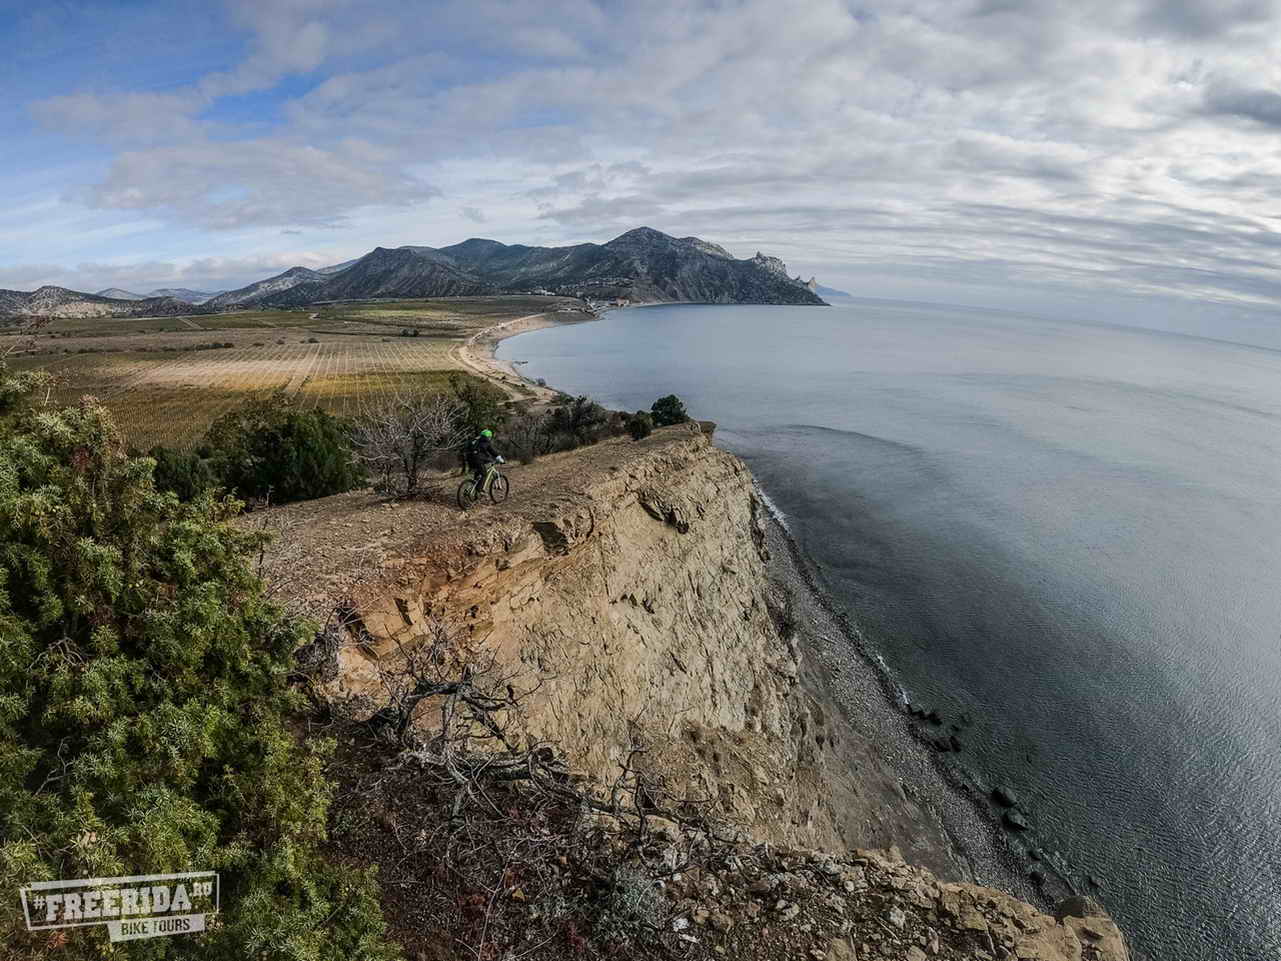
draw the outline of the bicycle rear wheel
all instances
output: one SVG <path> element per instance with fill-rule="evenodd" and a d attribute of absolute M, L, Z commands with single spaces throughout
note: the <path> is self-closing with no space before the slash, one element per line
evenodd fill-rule
<path fill-rule="evenodd" d="M 496 504 L 500 503 L 507 498 L 509 491 L 509 480 L 503 475 L 497 472 L 492 479 L 489 488 L 490 497 L 492 502 Z"/>
<path fill-rule="evenodd" d="M 477 498 L 476 486 L 474 480 L 469 478 L 461 483 L 458 489 L 457 496 L 457 502 L 460 509 L 466 511 L 474 504 Z"/>

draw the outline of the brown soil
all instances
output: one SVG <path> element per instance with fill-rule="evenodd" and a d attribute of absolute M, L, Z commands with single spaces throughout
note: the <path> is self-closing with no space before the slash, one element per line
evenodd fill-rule
<path fill-rule="evenodd" d="M 322 619 L 359 584 L 393 578 L 396 559 L 411 554 L 434 535 L 457 525 L 463 516 L 454 499 L 464 476 L 461 470 L 431 476 L 427 495 L 410 500 L 397 500 L 366 490 L 244 514 L 239 524 L 272 532 L 275 538 L 263 556 L 262 570 L 276 595 L 296 611 Z M 509 463 L 500 468 L 510 481 L 510 495 L 504 504 L 477 503 L 466 516 L 481 520 L 499 511 L 542 519 L 549 504 L 580 498 L 593 479 L 617 471 L 628 455 L 681 443 L 689 431 L 679 427 L 661 429 L 640 443 L 628 437 L 611 438 L 591 446 L 543 457 L 531 465 Z"/>

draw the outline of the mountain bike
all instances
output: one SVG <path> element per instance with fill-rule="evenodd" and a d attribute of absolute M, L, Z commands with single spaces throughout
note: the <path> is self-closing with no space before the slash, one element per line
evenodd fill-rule
<path fill-rule="evenodd" d="M 488 466 L 485 476 L 480 484 L 477 484 L 474 474 L 470 474 L 458 487 L 457 500 L 459 508 L 466 511 L 487 493 L 493 504 L 500 504 L 508 498 L 510 484 L 507 477 L 498 471 L 497 467 L 492 463 Z"/>

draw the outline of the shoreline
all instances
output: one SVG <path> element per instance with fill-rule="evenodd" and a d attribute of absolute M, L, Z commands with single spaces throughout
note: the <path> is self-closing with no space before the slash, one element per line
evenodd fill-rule
<path fill-rule="evenodd" d="M 952 858 L 967 876 L 955 878 L 994 887 L 1049 911 L 1061 899 L 1080 892 L 1064 872 L 1042 859 L 1035 867 L 1045 876 L 1041 884 L 1034 883 L 1018 840 L 1005 830 L 984 789 L 966 778 L 914 733 L 901 693 L 884 661 L 848 617 L 839 610 L 818 581 L 813 563 L 792 535 L 764 488 L 753 482 L 764 509 L 766 540 L 772 558 L 767 565 L 771 581 L 791 594 L 807 630 L 800 632 L 805 663 L 819 665 L 810 675 L 811 696 L 837 715 L 854 731 L 877 745 L 881 763 L 899 778 L 902 801 L 920 806 L 938 822 L 932 827 L 944 837 Z M 512 379 L 546 403 L 560 396 L 561 391 L 539 385 L 510 362 L 496 359 L 496 345 L 513 336 L 562 324 L 596 321 L 610 311 L 653 305 L 634 304 L 609 308 L 594 316 L 576 315 L 573 321 L 557 321 L 548 313 L 517 318 L 477 332 L 457 349 L 459 362 L 511 394 Z M 1026 846 L 1035 846 L 1036 838 L 1024 836 Z"/>
<path fill-rule="evenodd" d="M 941 761 L 942 756 L 913 733 L 900 689 L 882 659 L 845 615 L 839 612 L 816 578 L 813 565 L 762 488 L 756 484 L 765 508 L 766 542 L 772 556 L 767 565 L 771 581 L 790 592 L 806 630 L 802 632 L 805 658 L 816 666 L 807 671 L 820 699 L 837 712 L 849 727 L 877 746 L 879 758 L 900 780 L 904 800 L 918 804 L 937 818 L 936 827 L 969 876 L 955 878 L 999 889 L 1050 912 L 1060 899 L 1079 892 L 1051 866 L 1041 862 L 1046 878 L 1040 886 L 1031 881 L 1023 861 L 1011 849 L 1012 840 L 991 808 L 986 794 L 962 779 Z"/>
<path fill-rule="evenodd" d="M 450 355 L 463 370 L 487 380 L 503 391 L 511 400 L 532 400 L 539 403 L 550 403 L 560 396 L 561 392 L 524 376 L 513 362 L 500 360 L 496 356 L 496 349 L 502 341 L 526 333 L 563 325 L 587 323 L 600 319 L 595 315 L 588 315 L 576 311 L 565 315 L 566 319 L 557 318 L 555 311 L 547 311 L 507 320 L 475 332 L 450 350 Z"/>

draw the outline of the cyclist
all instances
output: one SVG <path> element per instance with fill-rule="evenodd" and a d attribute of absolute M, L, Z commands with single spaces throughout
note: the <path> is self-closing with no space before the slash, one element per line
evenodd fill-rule
<path fill-rule="evenodd" d="M 494 461 L 505 463 L 504 459 L 492 446 L 493 431 L 486 428 L 468 443 L 466 450 L 466 465 L 474 474 L 477 492 L 483 491 L 490 464 Z"/>

